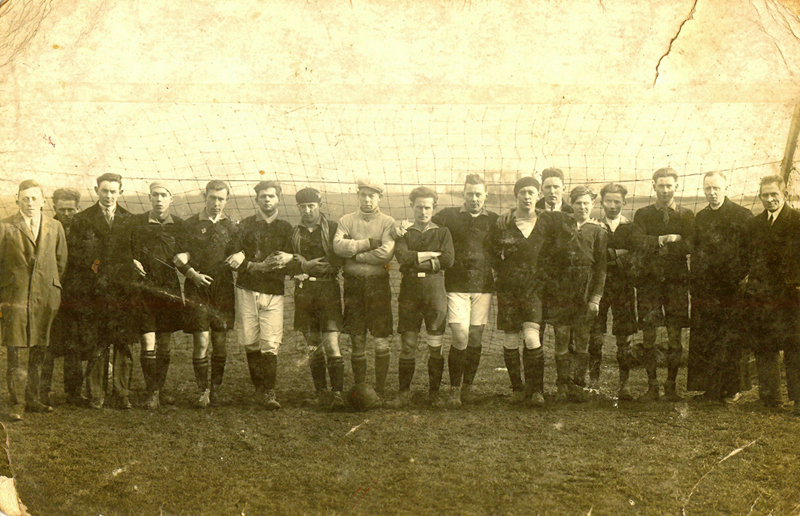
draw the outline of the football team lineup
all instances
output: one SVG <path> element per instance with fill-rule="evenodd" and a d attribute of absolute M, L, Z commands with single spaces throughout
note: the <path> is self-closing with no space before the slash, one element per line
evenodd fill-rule
<path fill-rule="evenodd" d="M 111 172 L 96 178 L 97 203 L 82 211 L 79 191 L 66 187 L 53 191 L 54 220 L 43 214 L 44 190 L 34 179 L 19 182 L 16 214 L 3 220 L 3 340 L 8 350 L 9 420 L 22 421 L 24 412 L 50 413 L 54 361 L 62 356 L 65 402 L 79 407 L 132 409 L 133 342 L 140 343 L 140 365 L 145 387 L 141 405 L 152 410 L 176 401 L 165 390 L 171 359 L 172 334 L 181 330 L 192 337 L 192 365 L 198 389 L 192 404 L 201 409 L 218 404 L 226 367 L 228 333 L 232 331 L 245 354 L 255 402 L 271 411 L 282 408 L 276 393 L 279 351 L 284 334 L 285 278 L 294 282 L 294 329 L 305 339 L 313 388 L 308 401 L 321 409 L 335 411 L 409 408 L 423 323 L 427 350 L 428 406 L 455 410 L 478 399 L 472 388 L 482 357 L 483 335 L 496 294 L 496 331 L 501 332 L 503 361 L 511 388 L 509 404 L 535 407 L 597 399 L 608 313 L 616 346 L 618 385 L 613 398 L 622 403 L 681 399 L 677 378 L 688 347 L 686 391 L 700 393 L 699 399 L 735 404 L 750 386 L 749 356 L 755 355 L 759 398 L 765 406 L 782 409 L 781 351 L 793 415 L 800 415 L 800 362 L 796 332 L 800 258 L 797 214 L 786 202 L 786 184 L 781 175 L 763 176 L 757 195 L 765 210 L 758 216 L 727 198 L 727 175 L 708 171 L 702 179 L 707 206 L 696 213 L 675 202 L 681 176 L 672 168 L 658 168 L 651 177 L 656 202 L 637 209 L 631 220 L 621 214 L 629 191 L 622 183 L 606 183 L 598 192 L 582 184 L 565 193 L 565 172 L 549 167 L 513 184 L 514 207 L 499 214 L 486 210 L 487 184 L 479 173 L 465 175 L 461 206 L 439 209 L 436 189 L 418 185 L 407 197 L 414 219 L 398 222 L 379 209 L 387 187 L 367 177 L 356 181 L 357 210 L 334 221 L 322 213 L 323 193 L 311 187 L 298 189 L 294 198 L 301 219 L 295 227 L 277 216 L 283 197 L 280 182 L 263 179 L 254 186 L 256 214 L 236 222 L 224 211 L 231 189 L 224 180 L 209 180 L 203 192 L 203 210 L 183 220 L 172 212 L 173 186 L 168 180 L 149 183 L 151 210 L 135 215 L 118 205 L 125 179 Z M 545 390 L 543 342 L 547 326 L 553 329 L 555 380 L 551 395 Z M 395 320 L 388 269 L 394 258 L 402 273 Z M 647 390 L 635 398 L 628 383 L 634 364 L 646 372 Z M 339 343 L 342 334 L 349 337 L 352 388 L 345 389 L 345 363 Z M 367 335 L 371 336 L 374 382 L 367 383 Z M 391 337 L 400 336 L 399 354 L 393 368 Z M 386 388 L 390 371 L 397 371 L 397 392 Z M 658 327 L 666 328 L 666 346 L 656 347 Z M 642 343 L 636 354 L 632 349 L 633 336 L 642 330 Z M 658 362 L 666 364 L 666 380 L 658 382 Z M 450 328 L 450 346 L 445 358 L 443 337 Z M 746 328 L 758 329 L 756 339 L 745 339 Z M 591 218 L 598 198 L 601 217 Z M 445 368 L 449 385 L 442 389 Z"/>

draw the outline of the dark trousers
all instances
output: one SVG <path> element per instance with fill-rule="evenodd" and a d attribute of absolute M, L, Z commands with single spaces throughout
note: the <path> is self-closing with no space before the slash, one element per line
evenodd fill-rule
<path fill-rule="evenodd" d="M 39 400 L 39 395 L 41 371 L 46 350 L 44 346 L 29 347 L 7 347 L 7 384 L 10 396 L 10 400 L 13 405 L 19 405 L 25 403 L 31 403 Z"/>
<path fill-rule="evenodd" d="M 90 356 L 87 367 L 87 379 L 90 398 L 94 400 L 98 399 L 103 400 L 105 396 L 108 358 L 110 349 L 108 345 L 95 347 Z M 120 396 L 129 396 L 133 364 L 131 345 L 126 343 L 114 343 L 113 348 L 113 392 Z"/>
<path fill-rule="evenodd" d="M 781 402 L 781 384 L 780 355 L 778 351 L 759 351 L 755 353 L 758 373 L 759 396 L 762 401 L 768 404 Z M 796 403 L 800 403 L 800 349 L 789 349 L 784 351 L 784 364 L 786 371 L 788 397 Z"/>
<path fill-rule="evenodd" d="M 63 371 L 64 389 L 65 394 L 75 397 L 79 396 L 83 382 L 83 371 L 80 357 L 77 352 L 72 351 L 68 351 L 63 355 L 64 361 Z M 43 398 L 51 393 L 52 385 L 52 378 L 54 370 L 56 356 L 48 349 L 45 355 L 41 376 L 40 395 Z"/>

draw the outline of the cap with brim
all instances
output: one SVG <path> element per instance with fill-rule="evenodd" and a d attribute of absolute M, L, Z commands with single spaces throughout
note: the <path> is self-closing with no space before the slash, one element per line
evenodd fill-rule
<path fill-rule="evenodd" d="M 321 203 L 321 196 L 319 191 L 313 188 L 308 187 L 300 190 L 296 193 L 296 200 L 297 204 L 316 203 Z"/>
<path fill-rule="evenodd" d="M 370 189 L 382 195 L 384 191 L 384 185 L 379 182 L 368 179 L 358 179 L 357 184 L 358 190 L 365 189 Z"/>
<path fill-rule="evenodd" d="M 165 182 L 161 181 L 154 181 L 150 183 L 149 188 L 150 193 L 151 193 L 157 188 L 161 188 L 165 190 L 172 195 L 172 192 L 170 187 Z"/>

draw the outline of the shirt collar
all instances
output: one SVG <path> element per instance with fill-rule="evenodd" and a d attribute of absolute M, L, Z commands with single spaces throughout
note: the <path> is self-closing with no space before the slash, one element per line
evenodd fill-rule
<path fill-rule="evenodd" d="M 725 197 L 718 207 L 715 208 L 713 207 L 709 204 L 708 206 L 712 211 L 716 211 L 722 208 L 726 202 L 727 201 L 727 197 Z"/>
<path fill-rule="evenodd" d="M 562 210 L 563 204 L 563 199 L 560 199 L 558 203 L 555 206 L 551 207 L 547 203 L 545 200 L 545 211 L 564 211 Z"/>
<path fill-rule="evenodd" d="M 151 211 L 148 212 L 148 223 L 164 225 L 169 224 L 174 224 L 174 221 L 170 213 L 162 223 Z"/>
<path fill-rule="evenodd" d="M 107 213 L 113 216 L 115 213 L 118 204 L 114 204 L 112 207 L 108 208 L 98 203 L 98 207 L 99 206 L 102 213 L 105 214 Z"/>
<path fill-rule="evenodd" d="M 488 216 L 487 211 L 486 213 L 485 207 L 482 207 L 480 212 L 478 214 L 474 214 L 474 215 L 470 212 L 468 211 L 464 205 L 462 205 L 459 211 L 459 213 L 467 213 L 475 217 L 486 215 Z"/>
<path fill-rule="evenodd" d="M 28 217 L 25 215 L 20 211 L 19 213 L 22 218 L 24 222 L 30 226 L 32 222 L 35 222 L 40 225 L 42 216 L 39 212 L 38 217 L 36 216 L 32 217 Z"/>
<path fill-rule="evenodd" d="M 212 219 L 207 212 L 207 209 L 204 208 L 200 213 L 199 215 L 199 219 L 202 220 L 207 220 L 213 222 L 217 222 L 228 218 L 226 214 L 222 212 L 218 215 L 216 220 Z"/>
<path fill-rule="evenodd" d="M 258 209 L 256 213 L 257 220 L 266 222 L 270 224 L 276 220 L 278 216 L 278 211 L 276 210 L 274 214 L 271 216 L 267 217 L 263 212 L 261 209 Z"/>
<path fill-rule="evenodd" d="M 775 221 L 779 217 L 786 205 L 785 201 L 784 204 L 775 212 L 774 213 L 774 217 L 771 212 L 767 212 L 767 216 L 768 220 L 772 217 Z"/>
<path fill-rule="evenodd" d="M 430 221 L 424 231 L 419 230 L 417 227 L 412 224 L 408 229 L 409 230 L 413 229 L 421 233 L 423 233 L 429 230 L 434 229 L 438 229 L 439 227 L 437 224 L 432 221 Z"/>
<path fill-rule="evenodd" d="M 670 204 L 666 207 L 664 207 L 657 203 L 654 204 L 656 208 L 660 211 L 665 211 L 668 209 L 672 209 L 673 211 L 677 211 L 677 204 L 673 198 Z"/>

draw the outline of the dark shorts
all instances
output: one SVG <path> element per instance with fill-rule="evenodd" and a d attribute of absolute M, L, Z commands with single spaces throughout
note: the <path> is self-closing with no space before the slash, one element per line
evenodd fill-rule
<path fill-rule="evenodd" d="M 623 279 L 613 277 L 609 275 L 606 282 L 603 296 L 599 304 L 600 310 L 593 331 L 599 334 L 605 334 L 607 326 L 608 311 L 612 312 L 612 334 L 619 337 L 632 335 L 637 332 L 635 312 L 635 294 L 633 286 Z"/>
<path fill-rule="evenodd" d="M 148 296 L 142 296 L 140 300 L 140 330 L 141 334 L 154 332 L 159 333 L 172 333 L 180 330 L 182 326 L 184 305 L 180 298 L 176 299 L 162 295 L 152 295 Z"/>
<path fill-rule="evenodd" d="M 211 331 L 219 332 L 232 330 L 235 319 L 235 301 L 233 280 L 232 276 L 228 278 L 216 278 L 209 287 L 199 287 L 192 281 L 187 279 L 184 288 L 186 303 L 184 311 L 183 331 L 187 333 L 193 333 Z"/>
<path fill-rule="evenodd" d="M 369 331 L 375 338 L 385 338 L 392 335 L 393 319 L 391 305 L 391 293 L 388 273 L 376 276 L 360 277 L 345 275 L 344 286 L 344 307 L 343 332 L 353 335 L 362 335 Z"/>
<path fill-rule="evenodd" d="M 296 331 L 315 333 L 325 332 L 340 331 L 342 324 L 342 310 L 341 291 L 339 283 L 336 279 L 327 279 L 320 281 L 314 281 L 306 280 L 302 282 L 295 280 L 294 300 L 295 304 L 294 327 Z"/>
<path fill-rule="evenodd" d="M 497 322 L 497 329 L 506 332 L 516 332 L 521 331 L 524 322 L 541 324 L 543 318 L 541 298 L 537 289 L 532 284 L 513 284 L 509 285 L 502 282 L 497 282 L 497 305 L 498 309 Z"/>
<path fill-rule="evenodd" d="M 572 326 L 586 321 L 587 307 L 588 300 L 587 293 L 591 280 L 591 268 L 584 266 L 567 267 L 548 285 L 544 299 L 544 320 L 555 327 L 562 326 Z"/>
<path fill-rule="evenodd" d="M 446 328 L 447 306 L 447 298 L 444 283 L 444 275 L 441 271 L 421 278 L 411 274 L 403 276 L 398 299 L 398 308 L 399 306 L 397 333 L 410 332 L 419 332 L 424 321 L 427 333 L 431 335 L 443 335 Z"/>
<path fill-rule="evenodd" d="M 678 280 L 671 282 L 660 282 L 654 281 L 643 281 L 637 288 L 637 294 L 640 318 L 640 327 L 645 328 L 652 328 L 666 325 L 683 328 L 689 326 L 688 309 L 688 285 L 686 281 Z"/>

